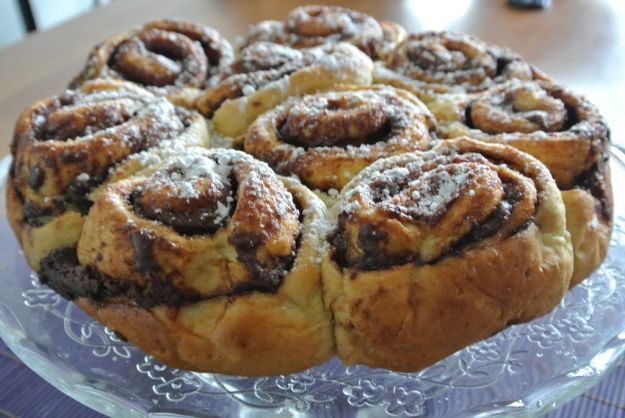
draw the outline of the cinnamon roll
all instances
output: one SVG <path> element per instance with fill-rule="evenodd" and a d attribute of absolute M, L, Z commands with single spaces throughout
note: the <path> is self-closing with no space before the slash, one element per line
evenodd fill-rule
<path fill-rule="evenodd" d="M 333 44 L 302 50 L 297 50 L 284 45 L 262 42 L 251 45 L 243 50 L 230 67 L 219 75 L 197 101 L 196 105 L 199 111 L 209 118 L 213 118 L 214 127 L 217 132 L 232 137 L 242 134 L 258 115 L 278 104 L 290 96 L 310 93 L 339 84 L 367 85 L 371 83 L 373 64 L 367 56 L 351 45 L 344 43 Z"/>
<path fill-rule="evenodd" d="M 383 58 L 391 49 L 405 38 L 406 33 L 403 27 L 396 23 L 387 21 L 378 21 L 372 17 L 357 11 L 336 6 L 314 5 L 309 5 L 296 8 L 290 11 L 285 21 L 279 21 L 269 20 L 250 27 L 242 42 L 242 46 L 264 41 L 282 44 L 290 45 L 296 48 L 305 48 L 328 43 L 345 42 L 353 44 L 372 58 L 377 59 Z"/>
<path fill-rule="evenodd" d="M 489 336 L 510 324 L 526 321 L 546 313 L 558 304 L 568 287 L 573 267 L 573 255 L 561 195 L 546 167 L 534 158 L 509 146 L 483 143 L 465 137 L 436 145 L 431 151 L 408 153 L 378 161 L 361 172 L 343 190 L 334 209 L 337 224 L 322 264 L 325 301 L 334 313 L 336 343 L 339 356 L 347 364 L 359 363 L 396 370 L 413 371 L 427 366 L 471 343 Z"/>
<path fill-rule="evenodd" d="M 249 129 L 245 136 L 244 147 L 245 151 L 265 161 L 280 174 L 298 176 L 302 182 L 312 188 L 327 191 L 331 189 L 339 190 L 362 169 L 378 159 L 405 152 L 426 148 L 434 127 L 434 120 L 427 108 L 414 96 L 406 91 L 384 86 L 345 87 L 341 90 L 314 94 L 290 100 L 261 116 Z"/>
<path fill-rule="evenodd" d="M 609 172 L 608 149 L 610 140 L 608 127 L 596 108 L 583 97 L 558 84 L 546 81 L 521 81 L 515 80 L 495 87 L 475 97 L 442 97 L 432 103 L 432 109 L 438 117 L 441 137 L 451 138 L 462 135 L 468 135 L 481 141 L 506 143 L 530 154 L 542 161 L 549 168 L 562 192 L 567 211 L 567 224 L 571 233 L 575 252 L 575 271 L 572 284 L 577 284 L 599 265 L 607 253 L 612 225 L 612 197 Z"/>
<path fill-rule="evenodd" d="M 77 258 L 60 251 L 41 262 L 49 285 L 67 298 L 73 299 L 90 314 L 169 366 L 191 370 L 247 375 L 263 375 L 296 372 L 326 360 L 333 354 L 333 341 L 328 312 L 322 301 L 319 261 L 326 219 L 325 208 L 315 195 L 295 180 L 277 177 L 266 164 L 236 150 L 196 148 L 170 160 L 149 176 L 134 177 L 111 184 L 99 196 L 89 213 L 78 245 Z"/>
<path fill-rule="evenodd" d="M 21 243 L 28 263 L 36 271 L 40 269 L 40 260 L 55 248 L 73 248 L 79 237 L 84 218 L 91 205 L 90 192 L 108 180 L 117 163 L 130 164 L 124 174 L 117 172 L 116 177 L 121 178 L 134 172 L 149 164 L 149 160 L 136 160 L 131 164 L 126 162 L 132 155 L 148 149 L 179 149 L 194 145 L 207 145 L 208 140 L 206 126 L 201 115 L 174 105 L 133 84 L 117 81 L 94 80 L 83 84 L 80 89 L 67 91 L 63 94 L 36 102 L 23 112 L 17 122 L 11 150 L 13 158 L 7 188 L 8 216 L 14 231 Z"/>
<path fill-rule="evenodd" d="M 148 22 L 139 28 L 118 35 L 112 36 L 93 48 L 82 71 L 70 84 L 70 88 L 78 87 L 87 80 L 98 78 L 110 78 L 130 81 L 148 88 L 152 93 L 165 96 L 176 104 L 189 108 L 193 107 L 196 98 L 201 90 L 205 88 L 210 78 L 233 61 L 233 51 L 230 43 L 215 30 L 200 24 L 170 19 Z"/>
<path fill-rule="evenodd" d="M 390 53 L 384 62 L 377 62 L 374 73 L 374 82 L 391 85 L 409 90 L 427 103 L 443 93 L 472 93 L 479 92 L 511 79 L 529 80 L 548 77 L 528 64 L 518 55 L 507 49 L 489 44 L 477 38 L 464 34 L 446 31 L 427 31 L 410 35 Z"/>

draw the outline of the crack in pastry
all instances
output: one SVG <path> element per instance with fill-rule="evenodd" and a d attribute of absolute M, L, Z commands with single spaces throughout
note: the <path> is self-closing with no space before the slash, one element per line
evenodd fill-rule
<path fill-rule="evenodd" d="M 292 99 L 261 116 L 250 128 L 245 136 L 244 147 L 245 151 L 267 162 L 278 172 L 285 175 L 297 175 L 307 186 L 324 191 L 331 189 L 340 190 L 352 177 L 375 160 L 404 152 L 425 148 L 434 129 L 434 121 L 430 113 L 420 101 L 407 92 L 388 87 L 377 86 L 369 87 L 345 87 L 341 89 Z"/>
<path fill-rule="evenodd" d="M 371 83 L 373 64 L 369 58 L 352 45 L 345 43 L 323 45 L 313 48 L 299 50 L 283 45 L 273 43 L 259 42 L 246 47 L 229 67 L 220 73 L 196 102 L 196 107 L 208 118 L 212 117 L 215 129 L 222 134 L 233 137 L 242 134 L 258 115 L 270 109 L 289 97 L 310 93 L 329 88 L 339 84 L 366 85 Z"/>
<path fill-rule="evenodd" d="M 27 259 L 33 270 L 39 270 L 39 260 L 54 248 L 73 246 L 78 239 L 82 222 L 92 203 L 90 193 L 112 179 L 128 175 L 146 165 L 138 161 L 124 162 L 133 156 L 154 149 L 183 149 L 190 144 L 203 145 L 208 141 L 205 124 L 199 114 L 176 106 L 132 84 L 116 81 L 97 80 L 86 83 L 78 90 L 70 90 L 63 94 L 36 102 L 23 112 L 17 123 L 12 148 L 13 162 L 7 189 L 9 214 L 12 226 L 24 247 Z M 128 165 L 135 165 L 131 171 Z"/>
<path fill-rule="evenodd" d="M 346 364 L 358 363 L 404 371 L 419 370 L 473 342 L 489 336 L 511 323 L 524 322 L 548 312 L 558 303 L 569 285 L 573 266 L 573 255 L 561 195 L 547 169 L 537 160 L 509 146 L 482 143 L 465 137 L 440 143 L 429 151 L 408 153 L 377 161 L 357 175 L 342 191 L 333 210 L 337 222 L 333 234 L 329 236 L 330 249 L 322 261 L 325 299 L 335 316 L 335 336 L 339 355 Z"/>
<path fill-rule="evenodd" d="M 430 105 L 438 120 L 440 136 L 446 138 L 468 135 L 481 141 L 509 144 L 540 159 L 549 169 L 562 192 L 567 211 L 568 224 L 575 251 L 575 270 L 572 285 L 577 284 L 591 273 L 601 262 L 607 253 L 611 230 L 613 205 L 609 171 L 608 150 L 610 139 L 607 125 L 597 109 L 584 98 L 557 84 L 543 80 L 525 81 L 513 80 L 471 97 L 455 95 L 447 97 L 441 96 Z"/>
<path fill-rule="evenodd" d="M 230 64 L 233 59 L 233 50 L 228 41 L 212 28 L 200 24 L 170 19 L 165 19 L 144 24 L 141 28 L 108 38 L 94 48 L 89 55 L 85 68 L 70 84 L 71 89 L 77 87 L 88 80 L 98 78 L 109 78 L 134 82 L 148 89 L 153 93 L 165 96 L 176 104 L 189 108 L 193 107 L 195 98 L 220 69 Z"/>
<path fill-rule="evenodd" d="M 372 58 L 377 59 L 383 58 L 394 46 L 405 38 L 406 34 L 405 30 L 397 23 L 386 21 L 378 21 L 372 17 L 354 10 L 335 6 L 313 5 L 309 5 L 296 8 L 290 11 L 285 21 L 265 21 L 251 27 L 242 40 L 242 47 L 258 42 L 270 42 L 288 45 L 297 48 L 306 48 L 328 43 L 347 42 L 356 46 Z"/>

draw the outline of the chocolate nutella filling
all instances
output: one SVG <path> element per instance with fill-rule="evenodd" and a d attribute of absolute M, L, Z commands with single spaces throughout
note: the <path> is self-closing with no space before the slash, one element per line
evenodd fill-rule
<path fill-rule="evenodd" d="M 295 248 L 291 255 L 284 257 L 272 257 L 267 263 L 260 263 L 257 259 L 256 253 L 257 247 L 260 243 L 256 237 L 250 234 L 239 234 L 230 237 L 230 242 L 236 247 L 239 261 L 245 264 L 254 279 L 255 285 L 259 290 L 269 292 L 275 292 L 280 286 L 285 276 L 292 267 L 295 258 L 294 254 L 298 251 L 300 233 L 296 242 Z"/>
<path fill-rule="evenodd" d="M 93 304 L 97 306 L 112 302 L 128 302 L 135 303 L 142 308 L 149 308 L 161 305 L 178 307 L 201 301 L 223 296 L 236 296 L 258 291 L 263 292 L 274 292 L 282 281 L 266 280 L 245 285 L 223 295 L 203 296 L 191 290 L 183 291 L 175 287 L 170 280 L 158 277 L 158 274 L 152 274 L 144 287 L 130 281 L 121 280 L 98 272 L 89 266 L 80 265 L 74 248 L 55 249 L 42 259 L 40 265 L 41 270 L 39 275 L 42 283 L 47 285 L 66 299 L 87 298 Z M 284 267 L 290 268 L 293 260 L 290 260 L 289 265 L 277 266 L 276 269 Z M 272 279 L 277 277 L 276 272 L 268 272 Z"/>
<path fill-rule="evenodd" d="M 170 281 L 156 277 L 151 277 L 144 288 L 133 282 L 121 280 L 99 273 L 89 266 L 79 265 L 75 248 L 66 248 L 52 251 L 40 261 L 40 280 L 69 301 L 81 297 L 87 298 L 93 303 L 97 305 L 116 299 L 133 301 L 142 308 L 148 308 L 159 305 L 179 306 L 195 302 L 201 299 L 201 295 L 188 291 L 184 292 L 175 288 Z"/>
<path fill-rule="evenodd" d="M 612 218 L 613 214 L 613 205 L 611 201 L 611 197 L 609 191 L 609 182 L 606 178 L 606 173 L 609 162 L 608 154 L 604 154 L 595 165 L 585 172 L 580 175 L 574 182 L 573 188 L 576 188 L 588 190 L 595 199 L 595 209 L 601 216 L 604 220 L 609 222 Z"/>
<path fill-rule="evenodd" d="M 377 229 L 373 223 L 367 223 L 360 228 L 358 236 L 358 243 L 363 252 L 361 256 L 351 259 L 347 258 L 348 248 L 350 242 L 347 234 L 337 231 L 334 236 L 329 238 L 334 247 L 333 255 L 336 262 L 343 267 L 356 269 L 364 271 L 372 271 L 385 269 L 395 266 L 409 263 L 422 264 L 435 264 L 446 257 L 460 255 L 466 247 L 496 234 L 509 218 L 513 207 L 520 198 L 519 191 L 510 183 L 504 183 L 504 198 L 490 215 L 481 223 L 475 222 L 469 232 L 462 237 L 446 251 L 439 256 L 427 263 L 422 263 L 416 254 L 405 254 L 393 256 L 384 255 L 377 244 L 392 239 L 385 232 Z M 512 231 L 512 235 L 522 232 L 531 224 L 532 219 L 528 219 Z"/>
<path fill-rule="evenodd" d="M 190 236 L 200 234 L 211 234 L 225 226 L 231 217 L 235 206 L 228 203 L 233 190 L 237 190 L 237 184 L 234 176 L 230 176 L 223 184 L 210 184 L 198 191 L 198 195 L 191 198 L 177 198 L 170 196 L 164 198 L 158 188 L 137 190 L 132 193 L 128 199 L 135 212 L 141 216 L 164 224 L 169 226 L 179 233 Z M 219 208 L 228 208 L 226 214 Z"/>

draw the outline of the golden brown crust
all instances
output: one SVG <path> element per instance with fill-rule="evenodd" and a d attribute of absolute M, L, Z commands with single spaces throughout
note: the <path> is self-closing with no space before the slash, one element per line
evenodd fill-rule
<path fill-rule="evenodd" d="M 233 58 L 233 50 L 228 41 L 212 28 L 200 24 L 170 19 L 165 19 L 146 23 L 140 28 L 110 37 L 93 48 L 82 71 L 70 84 L 70 88 L 76 88 L 88 80 L 99 78 L 108 78 L 135 82 L 149 89 L 155 94 L 165 96 L 175 104 L 193 109 L 195 99 L 210 79 L 223 67 L 229 65 Z"/>
<path fill-rule="evenodd" d="M 608 158 L 609 130 L 596 108 L 511 52 L 470 36 L 449 32 L 423 32 L 407 36 L 402 26 L 338 6 L 306 6 L 293 9 L 284 22 L 265 21 L 249 29 L 236 58 L 229 43 L 211 28 L 190 22 L 159 20 L 107 39 L 92 50 L 85 67 L 65 94 L 34 103 L 17 121 L 6 193 L 7 216 L 28 262 L 46 284 L 168 366 L 189 370 L 257 376 L 297 372 L 323 362 L 337 353 L 344 362 L 405 371 L 419 370 L 465 346 L 489 336 L 512 323 L 528 321 L 553 309 L 566 291 L 589 275 L 603 260 L 609 248 L 613 207 Z M 200 148 L 208 146 L 208 128 L 222 141 L 216 146 L 239 147 L 265 161 L 279 173 L 297 176 L 303 181 L 277 176 L 266 164 L 238 151 Z M 435 144 L 436 136 L 451 140 Z"/>
<path fill-rule="evenodd" d="M 163 305 L 147 306 L 145 302 L 131 300 L 123 295 L 95 301 L 80 297 L 78 304 L 89 313 L 168 365 L 191 370 L 247 375 L 268 375 L 296 372 L 327 360 L 333 354 L 334 346 L 329 315 L 322 301 L 319 261 L 324 234 L 325 206 L 307 189 L 295 180 L 275 177 L 265 165 L 235 151 L 208 151 L 194 150 L 197 154 L 229 156 L 233 164 L 248 165 L 247 178 L 237 178 L 238 183 L 255 182 L 256 175 L 262 175 L 266 199 L 263 204 L 248 196 L 245 188 L 254 185 L 240 186 L 235 210 L 228 225 L 213 233 L 182 237 L 167 225 L 149 225 L 134 216 L 124 231 L 112 223 L 123 214 L 120 209 L 107 206 L 112 194 L 124 187 L 121 182 L 102 193 L 90 215 L 78 248 L 79 260 L 99 272 L 104 280 L 108 277 L 136 282 L 141 286 L 161 275 L 172 281 L 175 292 L 191 291 L 201 299 L 178 305 Z M 233 238 L 237 217 L 248 224 L 243 229 L 252 232 L 255 225 L 249 224 L 254 216 L 262 223 L 275 215 L 269 204 L 282 211 L 279 236 L 290 236 L 294 254 L 290 264 L 279 268 L 287 270 L 272 291 L 261 283 Z M 135 225 L 155 238 L 150 261 L 143 257 L 144 265 L 152 263 L 158 266 L 157 270 L 142 271 L 137 264 L 137 246 L 130 237 Z M 190 242 L 216 242 L 221 234 L 230 234 L 229 240 L 209 248 L 204 245 L 203 266 L 211 265 L 210 258 L 220 262 L 212 262 L 214 269 L 202 270 L 192 268 L 193 261 L 188 255 L 194 249 Z M 107 248 L 112 241 L 104 234 L 108 231 L 120 237 L 125 234 L 131 245 L 122 252 L 134 255 L 133 259 L 110 260 L 113 255 L 120 259 L 120 252 L 108 253 Z M 291 236 L 288 205 L 291 197 L 301 210 L 302 224 L 297 230 L 299 238 Z M 268 236 L 256 249 L 256 263 L 262 264 L 264 253 L 280 250 L 279 238 Z M 171 248 L 177 259 L 169 259 L 166 250 Z M 252 208 L 245 207 L 246 201 L 259 203 Z M 246 276 L 244 285 L 235 273 Z M 217 281 L 217 273 L 222 284 L 209 285 Z M 108 216 L 106 211 L 116 211 L 116 215 Z M 174 262 L 176 271 L 167 267 Z M 121 238 L 114 244 L 124 245 Z M 164 167 L 151 176 L 157 176 Z M 233 167 L 235 178 L 237 168 Z"/>
<path fill-rule="evenodd" d="M 241 47 L 264 41 L 288 45 L 297 48 L 307 48 L 329 43 L 346 42 L 353 44 L 374 59 L 382 59 L 396 45 L 405 37 L 405 30 L 397 23 L 385 21 L 379 22 L 372 17 L 357 11 L 336 6 L 314 5 L 309 5 L 296 8 L 290 11 L 285 21 L 265 21 L 251 27 L 244 37 Z"/>
<path fill-rule="evenodd" d="M 571 285 L 579 283 L 597 267 L 606 255 L 611 228 L 612 207 L 611 188 L 608 166 L 609 129 L 596 108 L 583 97 L 562 86 L 549 81 L 517 81 L 508 82 L 475 96 L 441 96 L 430 106 L 440 122 L 439 134 L 445 138 L 468 135 L 481 141 L 507 144 L 528 153 L 542 161 L 549 169 L 563 193 L 567 214 L 567 219 L 575 253 L 575 271 Z"/>
<path fill-rule="evenodd" d="M 195 103 L 197 107 L 206 117 L 212 117 L 215 130 L 224 135 L 234 137 L 243 133 L 252 122 L 262 113 L 277 105 L 288 97 L 311 93 L 332 87 L 338 84 L 370 85 L 372 76 L 373 64 L 369 58 L 353 46 L 345 43 L 331 44 L 303 50 L 297 50 L 286 46 L 264 42 L 251 45 L 244 49 L 231 66 L 220 74 Z"/>
<path fill-rule="evenodd" d="M 39 260 L 53 249 L 74 246 L 79 236 L 83 218 L 91 203 L 89 196 L 90 191 L 114 177 L 124 177 L 119 170 L 113 175 L 108 174 L 111 167 L 144 150 L 164 147 L 171 150 L 183 148 L 190 145 L 205 145 L 208 140 L 206 127 L 200 114 L 177 107 L 132 84 L 116 81 L 95 80 L 86 83 L 78 90 L 68 91 L 64 95 L 53 97 L 36 102 L 23 112 L 16 124 L 12 150 L 14 161 L 8 180 L 8 211 L 14 230 L 23 246 L 29 265 L 39 271 Z M 137 159 L 133 163 L 125 162 L 122 167 L 132 165 L 136 170 L 151 162 Z M 127 174 L 133 173 L 126 168 Z"/>
<path fill-rule="evenodd" d="M 440 123 L 440 135 L 444 138 L 453 138 L 458 136 L 467 135 L 482 141 L 504 143 L 527 152 L 542 161 L 550 170 L 561 189 L 571 189 L 580 176 L 595 165 L 606 152 L 609 141 L 608 127 L 597 109 L 584 98 L 561 86 L 547 81 L 512 81 L 491 89 L 474 98 L 453 96 L 439 98 L 437 103 L 433 103 L 433 111 Z"/>
<path fill-rule="evenodd" d="M 527 321 L 547 312 L 555 306 L 568 288 L 573 266 L 573 258 L 569 234 L 565 227 L 564 207 L 558 189 L 545 167 L 533 158 L 510 147 L 482 143 L 464 138 L 437 145 L 431 152 L 408 154 L 379 161 L 363 171 L 345 187 L 334 210 L 339 222 L 332 248 L 322 260 L 325 300 L 335 315 L 335 336 L 339 355 L 346 364 L 358 363 L 404 371 L 418 370 L 475 341 L 488 337 L 511 323 Z M 493 204 L 493 208 L 505 208 L 503 219 L 496 223 L 498 209 L 490 214 L 480 214 L 483 208 Z M 469 217 L 478 220 L 468 233 L 463 232 L 463 223 Z M 399 235 L 402 227 L 415 230 L 406 237 Z M 451 233 L 437 234 L 438 225 Z M 503 184 L 503 195 L 497 192 L 499 181 Z M 400 228 L 394 223 L 393 218 L 403 220 Z M 369 262 L 378 253 L 378 264 Z M 354 227 L 361 229 L 353 235 L 350 230 Z M 495 223 L 496 229 L 488 230 Z"/>
<path fill-rule="evenodd" d="M 544 77 L 543 73 L 534 69 L 518 55 L 506 49 L 492 45 L 472 36 L 448 31 L 426 31 L 409 35 L 389 53 L 385 61 L 376 63 L 373 82 L 407 89 L 416 95 L 427 104 L 441 94 L 458 93 L 476 93 L 511 79 L 531 79 Z"/>
<path fill-rule="evenodd" d="M 278 172 L 285 175 L 295 174 L 309 187 L 326 191 L 330 189 L 340 190 L 358 172 L 375 160 L 409 151 L 426 148 L 434 127 L 434 120 L 424 105 L 408 92 L 384 86 L 356 87 L 345 86 L 330 91 L 293 99 L 263 115 L 252 125 L 246 134 L 244 144 L 245 151 L 267 162 Z"/>

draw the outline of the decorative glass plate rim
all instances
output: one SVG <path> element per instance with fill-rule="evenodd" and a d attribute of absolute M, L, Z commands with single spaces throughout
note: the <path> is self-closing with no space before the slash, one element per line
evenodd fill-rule
<path fill-rule="evenodd" d="M 67 374 L 60 361 L 53 362 L 43 354 L 33 341 L 29 339 L 27 333 L 13 313 L 4 303 L 0 303 L 0 337 L 24 364 L 61 392 L 79 402 L 101 413 L 114 416 L 178 417 L 183 416 L 173 411 L 147 411 L 137 407 L 127 400 L 109 394 L 105 389 L 100 389 L 82 384 L 79 375 Z M 560 375 L 536 387 L 533 393 L 521 399 L 507 402 L 488 410 L 475 413 L 464 411 L 473 416 L 509 416 L 518 417 L 533 416 L 549 412 L 566 403 L 598 383 L 617 366 L 620 360 L 625 357 L 625 328 L 605 343 L 585 365 Z M 11 159 L 9 155 L 0 160 L 0 190 L 4 186 Z M 625 170 L 625 153 L 617 147 L 612 147 L 611 151 L 613 164 L 619 164 Z M 6 222 L 6 216 L 0 208 L 0 221 Z M 577 379 L 569 379 L 573 375 Z"/>

